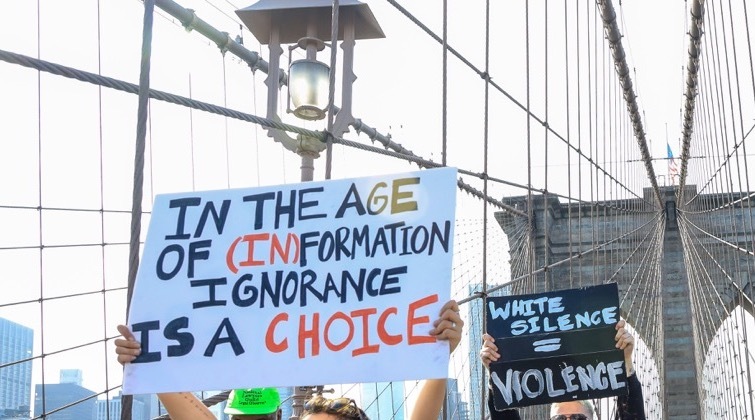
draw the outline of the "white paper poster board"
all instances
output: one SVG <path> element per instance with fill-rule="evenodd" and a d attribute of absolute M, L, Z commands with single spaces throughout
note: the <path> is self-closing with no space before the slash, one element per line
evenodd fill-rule
<path fill-rule="evenodd" d="M 447 377 L 448 345 L 427 335 L 442 306 L 450 297 L 457 170 L 450 167 L 401 174 L 255 188 L 159 195 L 155 200 L 127 322 L 142 346 L 142 354 L 124 370 L 123 393 L 130 394 L 268 386 L 297 386 L 319 384 L 369 382 Z"/>

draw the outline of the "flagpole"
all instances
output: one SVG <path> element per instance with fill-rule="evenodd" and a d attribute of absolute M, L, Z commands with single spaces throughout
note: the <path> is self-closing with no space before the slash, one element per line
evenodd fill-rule
<path fill-rule="evenodd" d="M 667 184 L 668 185 L 670 179 L 670 185 L 674 185 L 673 180 L 671 177 L 670 169 L 671 165 L 671 160 L 667 161 L 667 174 L 666 178 Z M 665 135 L 667 146 L 667 150 L 669 146 L 668 139 L 668 124 L 666 121 L 665 126 Z"/>

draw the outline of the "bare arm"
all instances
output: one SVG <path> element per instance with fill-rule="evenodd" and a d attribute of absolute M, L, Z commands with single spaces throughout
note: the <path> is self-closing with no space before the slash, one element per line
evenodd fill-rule
<path fill-rule="evenodd" d="M 170 416 L 172 420 L 180 420 L 209 419 L 216 420 L 216 418 L 210 411 L 194 394 L 187 392 L 179 392 L 175 393 L 159 393 L 158 397 Z"/>
<path fill-rule="evenodd" d="M 178 392 L 176 393 L 159 393 L 158 397 L 170 415 L 172 420 L 217 419 L 204 404 L 195 396 L 188 392 Z M 127 326 L 120 324 L 117 328 L 123 337 L 115 340 L 117 358 L 118 362 L 124 365 L 133 361 L 141 352 L 141 346 Z"/>
<path fill-rule="evenodd" d="M 430 379 L 424 380 L 409 420 L 436 420 L 438 417 L 442 408 L 446 391 L 446 384 L 447 380 L 445 379 Z M 434 322 L 434 327 L 429 333 L 440 340 L 449 340 L 449 351 L 452 352 L 458 345 L 460 341 L 462 328 L 464 324 L 459 315 L 459 308 L 456 301 L 452 300 L 445 304 L 441 310 L 440 318 Z"/>

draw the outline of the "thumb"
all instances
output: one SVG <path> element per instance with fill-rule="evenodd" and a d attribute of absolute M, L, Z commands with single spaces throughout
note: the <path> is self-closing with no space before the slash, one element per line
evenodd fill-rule
<path fill-rule="evenodd" d="M 135 337 L 128 327 L 125 325 L 118 325 L 117 328 L 118 332 L 126 339 L 129 341 L 136 341 Z"/>

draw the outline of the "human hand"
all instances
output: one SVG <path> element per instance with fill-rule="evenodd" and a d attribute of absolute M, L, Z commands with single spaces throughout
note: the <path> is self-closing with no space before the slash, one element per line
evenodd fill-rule
<path fill-rule="evenodd" d="M 433 324 L 433 328 L 429 334 L 437 339 L 449 341 L 450 352 L 453 352 L 458 345 L 461 339 L 462 328 L 464 323 L 459 314 L 459 308 L 458 303 L 454 300 L 449 300 L 441 309 L 440 314 L 440 318 L 436 319 Z"/>
<path fill-rule="evenodd" d="M 616 343 L 615 347 L 624 351 L 624 357 L 626 374 L 628 377 L 634 375 L 634 370 L 632 358 L 632 355 L 635 343 L 634 338 L 630 332 L 626 328 L 626 321 L 622 319 L 615 326 L 617 331 L 615 338 Z"/>
<path fill-rule="evenodd" d="M 483 337 L 483 345 L 480 351 L 480 357 L 482 362 L 486 368 L 489 368 L 489 364 L 492 362 L 497 361 L 500 357 L 497 346 L 494 343 L 494 338 L 490 335 L 484 332 Z"/>
<path fill-rule="evenodd" d="M 615 338 L 616 343 L 615 347 L 624 351 L 625 359 L 631 359 L 632 354 L 635 342 L 634 343 L 634 338 L 630 332 L 626 328 L 626 321 L 622 319 L 616 324 L 615 328 L 617 332 Z"/>
<path fill-rule="evenodd" d="M 141 352 L 141 345 L 135 338 L 135 337 L 128 327 L 124 325 L 118 325 L 117 328 L 123 338 L 119 338 L 114 341 L 116 347 L 115 351 L 118 356 L 117 359 L 120 364 L 131 363 Z"/>

